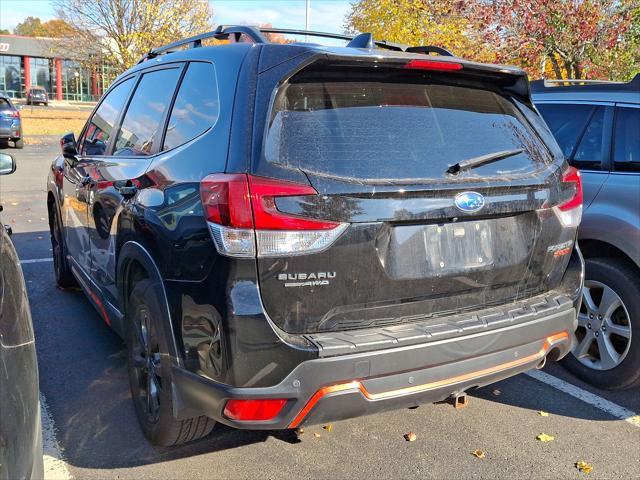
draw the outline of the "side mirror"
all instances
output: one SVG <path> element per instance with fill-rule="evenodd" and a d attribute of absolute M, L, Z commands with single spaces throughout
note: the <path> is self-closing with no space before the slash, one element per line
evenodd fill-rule
<path fill-rule="evenodd" d="M 77 160 L 76 156 L 78 155 L 76 142 L 74 133 L 68 133 L 61 138 L 60 143 L 63 157 L 74 161 Z"/>
<path fill-rule="evenodd" d="M 13 173 L 16 169 L 16 163 L 14 159 L 10 154 L 0 153 L 0 175 L 8 175 Z"/>

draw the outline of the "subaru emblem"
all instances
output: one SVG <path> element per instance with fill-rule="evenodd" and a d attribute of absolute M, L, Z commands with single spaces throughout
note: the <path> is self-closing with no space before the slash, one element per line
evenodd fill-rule
<path fill-rule="evenodd" d="M 454 202 L 457 208 L 464 212 L 475 212 L 479 210 L 484 206 L 485 202 L 483 195 L 476 192 L 468 191 L 460 193 L 455 197 Z"/>

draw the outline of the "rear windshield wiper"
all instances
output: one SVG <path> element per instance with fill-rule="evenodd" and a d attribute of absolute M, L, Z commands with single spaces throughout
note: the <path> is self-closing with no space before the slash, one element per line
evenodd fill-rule
<path fill-rule="evenodd" d="M 522 153 L 525 149 L 515 149 L 513 150 L 506 150 L 471 158 L 455 164 L 449 167 L 446 171 L 446 173 L 454 175 L 463 170 L 467 170 L 499 160 Z"/>

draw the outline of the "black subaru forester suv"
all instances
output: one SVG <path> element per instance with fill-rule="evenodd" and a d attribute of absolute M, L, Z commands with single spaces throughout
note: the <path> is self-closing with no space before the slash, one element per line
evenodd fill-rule
<path fill-rule="evenodd" d="M 267 39 L 270 31 L 244 27 L 218 27 L 216 31 L 151 51 L 139 64 L 120 76 L 98 104 L 76 143 L 72 134 L 61 139 L 62 155 L 52 163 L 48 184 L 48 203 L 56 279 L 63 288 L 77 281 L 103 317 L 126 341 L 132 397 L 142 429 L 154 444 L 171 445 L 204 437 L 217 421 L 241 429 L 285 429 L 461 396 L 464 392 L 564 357 L 573 342 L 584 266 L 575 242 L 582 206 L 581 175 L 569 165 L 532 104 L 526 75 L 520 69 L 464 61 L 436 47 L 407 47 L 359 35 L 342 48 L 305 43 L 272 44 Z M 222 44 L 205 46 L 212 38 Z"/>

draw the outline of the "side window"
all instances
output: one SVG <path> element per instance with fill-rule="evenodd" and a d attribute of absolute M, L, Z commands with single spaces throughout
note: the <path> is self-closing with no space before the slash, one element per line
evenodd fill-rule
<path fill-rule="evenodd" d="M 593 110 L 595 106 L 589 105 L 549 104 L 540 104 L 536 106 L 542 115 L 561 148 L 565 157 L 570 158 Z"/>
<path fill-rule="evenodd" d="M 613 167 L 615 171 L 632 172 L 640 172 L 640 108 L 635 108 L 617 107 L 616 111 L 614 137 Z"/>
<path fill-rule="evenodd" d="M 594 112 L 571 161 L 576 167 L 593 170 L 598 170 L 602 169 L 602 162 L 606 160 L 606 154 L 605 149 L 608 144 L 605 137 L 609 132 L 605 131 L 605 111 L 604 107 L 597 107 Z"/>
<path fill-rule="evenodd" d="M 585 104 L 539 104 L 538 108 L 569 162 L 579 169 L 602 170 L 602 161 L 606 160 L 606 150 L 605 111 L 604 107 Z"/>
<path fill-rule="evenodd" d="M 121 112 L 133 83 L 133 79 L 128 79 L 113 88 L 103 100 L 90 121 L 86 129 L 80 150 L 82 155 L 93 156 L 104 155 L 110 135 L 120 112 Z"/>
<path fill-rule="evenodd" d="M 218 118 L 220 109 L 219 104 L 218 88 L 215 69 L 213 65 L 209 63 L 195 62 L 190 64 L 181 84 L 170 116 L 162 150 L 168 150 L 183 144 L 199 135 L 215 124 Z"/>
<path fill-rule="evenodd" d="M 170 103 L 180 74 L 180 68 L 172 68 L 149 72 L 142 76 L 130 102 L 119 130 L 113 155 L 118 156 L 143 156 L 150 155 L 161 138 L 162 118 Z"/>

